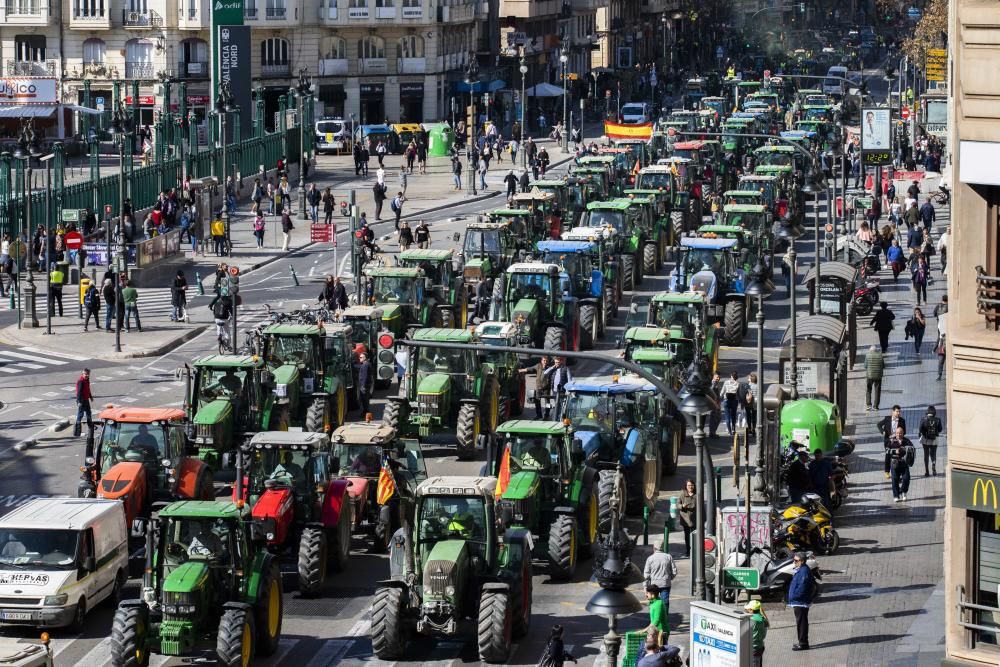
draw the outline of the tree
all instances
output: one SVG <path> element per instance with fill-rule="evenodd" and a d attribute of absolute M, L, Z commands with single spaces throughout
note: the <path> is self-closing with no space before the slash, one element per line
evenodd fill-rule
<path fill-rule="evenodd" d="M 905 39 L 903 43 L 903 50 L 913 64 L 922 64 L 928 49 L 945 47 L 943 35 L 947 35 L 948 25 L 948 0 L 930 0 L 925 5 L 923 14 L 916 27 L 912 36 Z"/>

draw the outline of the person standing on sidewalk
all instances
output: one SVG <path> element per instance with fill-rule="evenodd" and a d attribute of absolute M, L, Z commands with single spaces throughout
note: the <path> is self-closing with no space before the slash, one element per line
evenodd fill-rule
<path fill-rule="evenodd" d="M 130 326 L 132 315 L 134 314 L 138 332 L 142 332 L 140 317 L 138 307 L 138 293 L 131 280 L 128 280 L 121 292 L 122 298 L 124 302 L 125 312 L 125 316 L 124 320 L 125 324 L 126 332 L 130 334 Z"/>
<path fill-rule="evenodd" d="M 323 194 L 322 199 L 324 211 L 324 222 L 328 225 L 332 224 L 332 218 L 336 205 L 335 198 L 332 193 L 330 188 L 328 187 Z"/>
<path fill-rule="evenodd" d="M 671 555 L 664 548 L 664 544 L 661 539 L 654 544 L 654 551 L 647 559 L 644 566 L 643 575 L 647 588 L 657 588 L 665 609 L 665 614 L 669 613 L 670 596 L 672 581 L 677 575 L 677 567 Z"/>
<path fill-rule="evenodd" d="M 385 143 L 380 139 L 375 149 L 376 155 L 380 169 L 384 167 L 384 159 L 387 153 L 387 148 Z"/>
<path fill-rule="evenodd" d="M 253 224 L 253 231 L 256 242 L 256 247 L 261 250 L 264 246 L 264 240 L 266 224 L 264 216 L 259 212 L 255 217 Z"/>
<path fill-rule="evenodd" d="M 186 311 L 186 292 L 188 285 L 183 270 L 179 269 L 176 274 L 171 286 L 172 313 L 170 320 L 176 322 L 185 321 L 188 319 Z"/>
<path fill-rule="evenodd" d="M 901 415 L 901 409 L 899 405 L 894 405 L 890 415 L 885 417 L 876 424 L 878 432 L 883 435 L 884 455 L 884 470 L 885 478 L 889 480 L 890 474 L 890 456 L 889 451 L 891 438 L 898 428 L 902 428 L 905 435 L 906 425 L 905 419 Z"/>
<path fill-rule="evenodd" d="M 910 482 L 910 465 L 914 462 L 915 452 L 912 442 L 905 436 L 903 426 L 896 428 L 895 433 L 889 443 L 890 466 L 893 498 L 894 502 L 906 501 L 906 496 Z"/>
<path fill-rule="evenodd" d="M 929 237 L 931 230 L 931 228 L 936 218 L 935 210 L 931 202 L 930 198 L 927 198 L 919 210 L 920 219 L 923 225 L 925 232 Z"/>
<path fill-rule="evenodd" d="M 911 335 L 914 340 L 914 348 L 917 355 L 919 355 L 922 342 L 926 328 L 926 320 L 920 307 L 914 309 L 913 315 L 906 325 L 906 335 L 908 339 Z"/>
<path fill-rule="evenodd" d="M 752 653 L 752 661 L 751 663 L 753 667 L 762 667 L 762 658 L 765 648 L 765 641 L 769 625 L 769 620 L 766 615 L 759 600 L 751 600 L 745 605 L 744 610 L 751 615 Z"/>
<path fill-rule="evenodd" d="M 922 446 L 925 471 L 925 477 L 932 475 L 937 476 L 936 465 L 937 438 L 943 431 L 943 424 L 940 418 L 936 414 L 936 409 L 934 405 L 929 405 L 926 413 L 919 426 L 919 438 Z"/>
<path fill-rule="evenodd" d="M 90 381 L 90 368 L 84 368 L 81 376 L 77 379 L 75 387 L 75 399 L 78 409 L 74 429 L 74 437 L 80 437 L 82 429 L 81 424 L 83 416 L 86 414 L 88 429 L 93 429 L 93 423 L 91 405 L 93 398 Z"/>
<path fill-rule="evenodd" d="M 814 595 L 815 581 L 810 568 L 805 562 L 805 554 L 801 552 L 796 552 L 793 557 L 794 574 L 790 581 L 787 594 L 788 606 L 792 608 L 796 621 L 797 643 L 792 646 L 793 651 L 809 650 L 809 624 L 808 615 Z"/>
<path fill-rule="evenodd" d="M 285 208 L 282 213 L 281 219 L 283 239 L 282 251 L 288 251 L 291 239 L 291 232 L 294 228 L 291 217 L 291 214 L 288 208 Z"/>
<path fill-rule="evenodd" d="M 875 345 L 871 345 L 865 357 L 864 365 L 866 377 L 866 412 L 879 409 L 881 394 L 881 389 L 885 366 L 883 354 L 877 349 Z"/>
<path fill-rule="evenodd" d="M 317 188 L 315 183 L 311 183 L 306 196 L 307 202 L 309 206 L 311 219 L 314 224 L 318 222 L 318 212 L 322 197 L 321 193 Z"/>
<path fill-rule="evenodd" d="M 691 557 L 691 536 L 695 529 L 696 506 L 698 499 L 696 487 L 693 480 L 687 479 L 685 482 L 684 487 L 679 498 L 679 506 L 678 515 L 680 523 L 684 533 L 685 547 L 685 557 Z"/>
<path fill-rule="evenodd" d="M 117 302 L 117 296 L 115 287 L 111 278 L 107 278 L 103 281 L 102 288 L 102 294 L 106 308 L 105 315 L 105 330 L 111 333 L 112 329 L 111 323 L 116 314 L 119 310 L 123 311 L 123 305 Z M 123 316 L 123 312 L 119 315 Z"/>
<path fill-rule="evenodd" d="M 56 311 L 56 305 L 58 305 L 58 316 L 61 317 L 65 314 L 63 308 L 62 292 L 65 275 L 59 267 L 59 263 L 54 263 L 52 270 L 49 273 L 49 288 L 51 296 L 48 310 L 50 315 L 55 315 Z"/>
<path fill-rule="evenodd" d="M 88 331 L 89 320 L 92 314 L 95 322 L 95 327 L 98 331 L 101 329 L 100 325 L 99 314 L 101 302 L 100 299 L 100 292 L 94 283 L 90 283 L 84 295 L 83 302 L 85 313 L 84 333 Z"/>
<path fill-rule="evenodd" d="M 646 629 L 647 633 L 655 633 L 658 641 L 658 645 L 664 645 L 669 637 L 669 622 L 667 609 L 665 604 L 660 596 L 660 591 L 658 587 L 654 585 L 646 585 L 646 596 L 649 603 L 649 610 L 650 622 Z"/>
<path fill-rule="evenodd" d="M 259 178 L 255 178 L 251 196 L 252 203 L 250 211 L 256 213 L 261 210 L 260 207 L 263 197 L 263 189 Z"/>
<path fill-rule="evenodd" d="M 889 335 L 894 327 L 893 322 L 895 318 L 894 314 L 890 311 L 887 302 L 883 301 L 880 304 L 880 310 L 875 314 L 870 322 L 870 326 L 875 330 L 879 337 L 881 349 L 883 353 L 887 352 L 889 344 Z"/>
<path fill-rule="evenodd" d="M 400 223 L 403 203 L 406 201 L 403 191 L 399 191 L 396 197 L 390 202 L 390 207 L 395 216 L 395 229 L 398 234 Z"/>
<path fill-rule="evenodd" d="M 429 248 L 431 242 L 429 228 L 425 220 L 421 220 L 415 230 L 415 240 L 419 249 L 425 249 Z"/>
<path fill-rule="evenodd" d="M 384 202 L 386 198 L 386 186 L 382 183 L 376 182 L 373 186 L 373 197 L 375 205 L 375 221 L 381 221 L 381 213 Z"/>
<path fill-rule="evenodd" d="M 451 163 L 454 185 L 454 190 L 458 191 L 462 189 L 462 166 L 460 158 L 457 156 L 452 156 Z"/>
<path fill-rule="evenodd" d="M 401 251 L 406 251 L 413 243 L 413 235 L 412 230 L 409 226 L 408 222 L 402 221 L 400 226 L 398 242 Z"/>
<path fill-rule="evenodd" d="M 941 381 L 943 374 L 946 358 L 947 313 L 947 309 L 937 317 L 937 326 L 938 334 L 935 349 L 938 359 L 938 364 L 937 381 Z"/>
<path fill-rule="evenodd" d="M 371 154 L 367 143 L 363 143 L 361 150 L 361 158 L 362 176 L 367 177 L 369 173 L 369 166 Z"/>

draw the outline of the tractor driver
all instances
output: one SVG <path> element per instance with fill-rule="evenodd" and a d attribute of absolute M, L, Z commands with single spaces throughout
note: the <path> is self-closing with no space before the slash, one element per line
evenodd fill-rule
<path fill-rule="evenodd" d="M 287 450 L 281 452 L 279 456 L 279 462 L 271 474 L 269 479 L 276 480 L 287 479 L 291 483 L 293 487 L 301 488 L 305 482 L 305 473 L 301 466 L 293 461 L 293 451 Z"/>
<path fill-rule="evenodd" d="M 223 550 L 222 547 L 222 541 L 216 533 L 211 529 L 207 529 L 200 524 L 196 529 L 197 532 L 193 535 L 187 549 L 188 555 L 193 558 L 210 559 L 221 555 Z"/>
<path fill-rule="evenodd" d="M 517 459 L 520 468 L 540 471 L 544 471 L 548 469 L 551 459 L 549 450 L 546 446 L 544 439 L 535 437 L 529 440 L 527 449 L 521 451 Z"/>
<path fill-rule="evenodd" d="M 469 539 L 472 537 L 475 525 L 475 519 L 469 510 L 467 501 L 459 498 L 456 502 L 455 509 L 447 525 L 447 532 L 450 534 L 456 534 L 465 539 Z"/>
<path fill-rule="evenodd" d="M 364 448 L 355 458 L 350 468 L 351 472 L 363 475 L 372 475 L 379 471 L 380 467 L 378 458 L 378 454 L 374 448 Z"/>
<path fill-rule="evenodd" d="M 159 453 L 159 445 L 155 436 L 149 432 L 148 424 L 139 424 L 138 428 L 138 432 L 129 443 L 128 450 L 140 452 L 143 454 L 143 458 L 149 460 L 156 460 Z"/>

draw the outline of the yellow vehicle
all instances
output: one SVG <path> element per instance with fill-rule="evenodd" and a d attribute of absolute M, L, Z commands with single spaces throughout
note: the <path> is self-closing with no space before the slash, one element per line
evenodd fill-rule
<path fill-rule="evenodd" d="M 411 140 L 415 141 L 419 138 L 422 131 L 420 124 L 412 123 L 404 123 L 390 125 L 392 129 L 398 138 L 399 152 L 404 152 Z"/>

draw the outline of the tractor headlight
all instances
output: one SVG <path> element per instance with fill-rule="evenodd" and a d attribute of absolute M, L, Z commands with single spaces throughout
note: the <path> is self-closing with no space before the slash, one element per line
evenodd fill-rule
<path fill-rule="evenodd" d="M 44 606 L 63 606 L 67 603 L 68 599 L 68 594 L 63 593 L 55 595 L 45 596 L 43 603 Z"/>
<path fill-rule="evenodd" d="M 94 457 L 86 457 L 85 460 L 85 465 L 89 467 L 89 466 L 93 466 L 97 463 Z"/>

